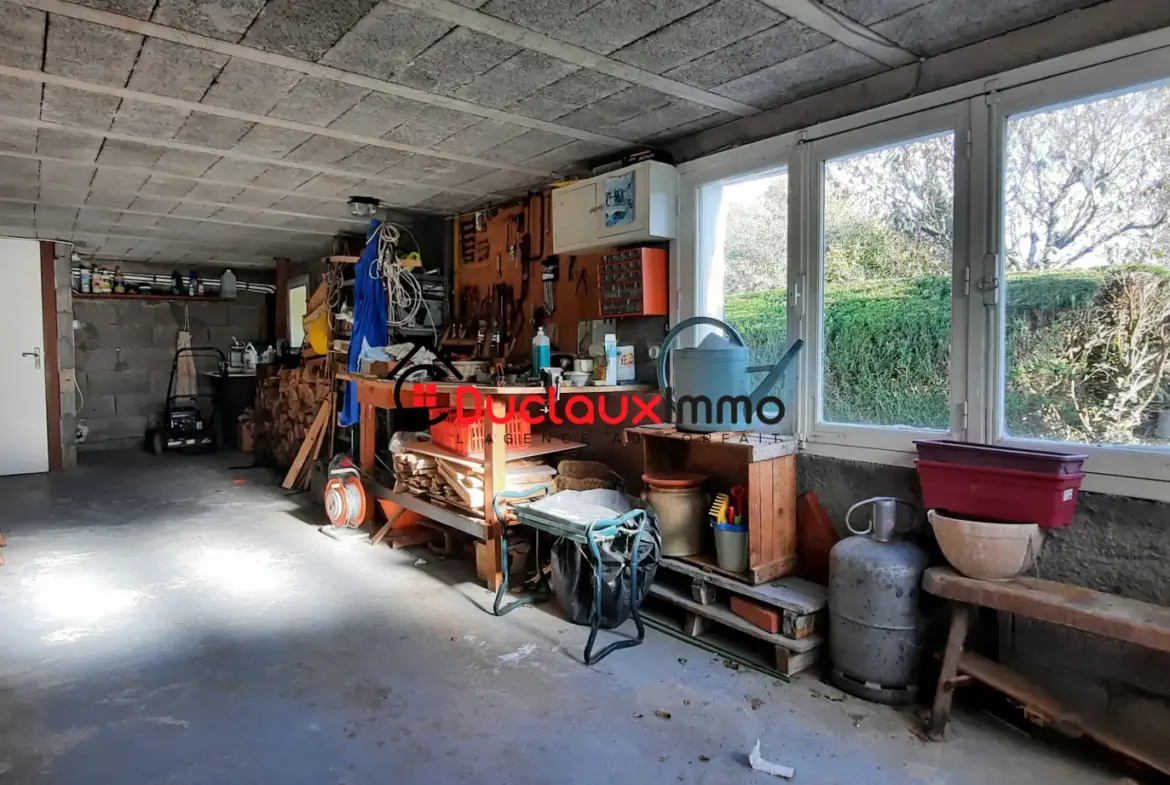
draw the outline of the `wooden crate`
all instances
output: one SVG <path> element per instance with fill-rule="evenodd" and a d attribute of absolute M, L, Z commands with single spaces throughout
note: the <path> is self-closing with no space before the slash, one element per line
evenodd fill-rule
<path fill-rule="evenodd" d="M 794 572 L 797 564 L 795 438 L 745 432 L 698 434 L 681 432 L 671 427 L 638 427 L 625 430 L 626 441 L 642 443 L 645 472 L 695 472 L 710 478 L 712 484 L 746 486 L 748 496 L 747 524 L 749 539 L 749 565 L 745 573 L 731 573 L 719 569 L 713 551 L 685 558 L 704 569 L 719 572 L 754 586 Z"/>

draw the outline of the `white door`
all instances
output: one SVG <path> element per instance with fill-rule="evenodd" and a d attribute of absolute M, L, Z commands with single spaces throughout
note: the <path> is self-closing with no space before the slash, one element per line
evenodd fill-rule
<path fill-rule="evenodd" d="M 0 407 L 0 475 L 8 475 L 44 472 L 49 470 L 43 319 L 39 242 L 26 240 L 0 239 L 0 267 L 5 273 L 5 291 L 21 295 L 7 298 L 0 312 L 0 379 L 4 380 L 4 405 Z"/>

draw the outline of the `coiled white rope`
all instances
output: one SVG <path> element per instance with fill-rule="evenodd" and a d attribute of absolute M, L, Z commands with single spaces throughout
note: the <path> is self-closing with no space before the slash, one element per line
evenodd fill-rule
<path fill-rule="evenodd" d="M 408 230 L 395 224 L 383 223 L 377 232 L 377 257 L 370 269 L 371 278 L 385 278 L 387 297 L 387 323 L 389 328 L 417 327 L 416 317 L 421 309 L 426 309 L 421 285 L 409 269 L 398 263 L 396 252 L 402 230 L 413 236 Z M 436 342 L 438 338 L 437 326 L 431 322 L 431 326 Z M 427 312 L 427 322 L 431 321 Z"/>

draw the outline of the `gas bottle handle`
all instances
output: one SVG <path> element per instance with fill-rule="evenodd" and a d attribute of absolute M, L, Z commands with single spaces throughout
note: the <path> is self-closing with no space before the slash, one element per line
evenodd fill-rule
<path fill-rule="evenodd" d="M 857 536 L 863 536 L 872 533 L 873 529 L 873 520 L 871 515 L 867 528 L 863 530 L 858 530 L 853 527 L 850 520 L 854 511 L 863 505 L 871 503 L 875 499 L 866 499 L 856 503 L 849 508 L 845 517 L 845 524 L 848 531 Z"/>
<path fill-rule="evenodd" d="M 922 521 L 919 517 L 920 511 L 917 505 L 899 498 L 892 497 L 895 503 L 903 505 L 910 510 L 913 514 L 910 525 L 905 528 L 901 528 L 895 522 L 895 530 L 904 533 L 911 533 L 920 527 Z"/>

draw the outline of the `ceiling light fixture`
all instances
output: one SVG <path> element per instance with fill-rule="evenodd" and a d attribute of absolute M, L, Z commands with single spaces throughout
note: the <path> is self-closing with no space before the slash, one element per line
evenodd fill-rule
<path fill-rule="evenodd" d="M 350 215 L 356 218 L 370 218 L 375 215 L 380 206 L 380 202 L 377 198 L 360 196 L 351 196 L 348 201 L 348 206 Z"/>

